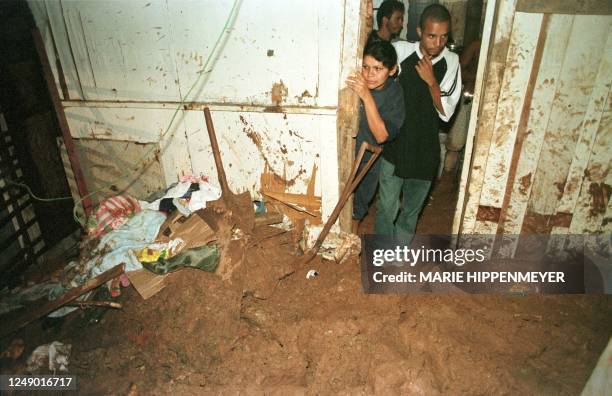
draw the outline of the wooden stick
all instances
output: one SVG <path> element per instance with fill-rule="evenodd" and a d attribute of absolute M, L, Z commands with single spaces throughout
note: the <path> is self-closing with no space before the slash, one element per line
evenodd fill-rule
<path fill-rule="evenodd" d="M 0 329 L 0 338 L 13 332 L 41 317 L 71 302 L 83 294 L 97 287 L 111 279 L 116 278 L 124 272 L 125 264 L 120 264 L 89 280 L 81 286 L 71 289 L 55 300 L 50 301 L 37 309 L 26 313 L 13 322 L 5 326 Z"/>
<path fill-rule="evenodd" d="M 116 302 L 108 301 L 83 301 L 81 302 L 77 301 L 72 303 L 66 304 L 69 306 L 74 306 L 82 308 L 97 307 L 105 307 L 118 309 L 122 309 L 122 304 Z"/>
<path fill-rule="evenodd" d="M 92 202 L 87 189 L 85 179 L 75 145 L 72 138 L 64 110 L 57 89 L 49 60 L 46 53 L 43 40 L 40 31 L 36 28 L 32 30 L 33 38 L 43 71 L 43 73 L 56 115 L 62 134 L 63 139 L 80 196 L 84 200 L 82 202 L 85 214 L 88 215 L 92 209 Z M 62 71 L 58 70 L 58 74 L 63 75 Z"/>
<path fill-rule="evenodd" d="M 263 194 L 273 199 L 278 201 L 283 204 L 299 212 L 305 213 L 313 217 L 317 217 L 317 215 L 309 210 L 305 207 L 301 206 L 298 204 L 290 202 L 284 198 L 288 195 L 284 193 L 268 192 L 263 192 Z"/>
<path fill-rule="evenodd" d="M 350 196 L 356 188 L 382 151 L 380 147 L 373 146 L 366 142 L 363 142 L 353 164 L 351 172 L 334 210 L 325 224 L 312 248 L 303 256 L 302 261 L 304 264 L 310 262 L 316 255 L 319 249 L 323 243 L 345 204 L 348 200 Z M 366 150 L 371 151 L 372 154 L 362 169 L 356 174 Z"/>
<path fill-rule="evenodd" d="M 233 194 L 230 189 L 227 181 L 226 174 L 224 169 L 216 135 L 210 111 L 208 107 L 204 107 L 204 112 L 205 120 L 208 132 L 212 151 L 218 175 L 218 179 L 222 192 L 222 199 L 230 199 Z"/>

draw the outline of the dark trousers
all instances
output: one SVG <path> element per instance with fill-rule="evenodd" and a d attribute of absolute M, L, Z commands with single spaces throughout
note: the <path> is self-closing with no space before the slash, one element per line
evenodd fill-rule
<path fill-rule="evenodd" d="M 372 166 L 360 183 L 354 193 L 353 210 L 353 219 L 360 220 L 364 218 L 367 214 L 369 205 L 373 199 L 378 185 L 381 161 L 380 156 Z M 371 155 L 368 151 L 359 165 L 358 172 L 362 169 Z"/>
<path fill-rule="evenodd" d="M 383 158 L 377 162 L 381 162 L 379 194 L 375 224 L 375 234 L 393 236 L 407 243 L 411 242 L 414 236 L 418 218 L 431 187 L 431 181 L 402 178 L 394 175 L 395 166 Z"/>

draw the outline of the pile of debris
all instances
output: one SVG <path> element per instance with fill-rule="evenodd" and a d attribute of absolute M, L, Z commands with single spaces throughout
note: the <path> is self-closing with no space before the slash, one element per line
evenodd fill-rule
<path fill-rule="evenodd" d="M 231 284 L 242 271 L 237 271 L 244 263 L 248 248 L 274 239 L 274 246 L 289 244 L 296 255 L 295 262 L 271 263 L 259 281 L 252 281 L 253 294 L 266 294 L 265 289 L 304 266 L 320 249 L 323 257 L 340 262 L 360 250 L 360 238 L 351 234 L 329 232 L 348 196 L 344 194 L 325 226 L 321 225 L 321 198 L 314 195 L 315 166 L 306 195 L 289 194 L 266 171 L 262 177 L 262 195 L 267 202 L 253 200 L 249 192 L 234 195 L 227 182 L 210 114 L 206 109 L 205 114 L 218 175 L 220 189 L 209 183 L 206 177 L 186 176 L 169 188 L 141 201 L 127 195 L 119 195 L 103 200 L 91 214 L 87 226 L 86 234 L 80 244 L 80 255 L 45 281 L 34 284 L 26 288 L 0 291 L 0 316 L 28 305 L 37 307 L 21 314 L 0 330 L 0 337 L 7 335 L 43 316 L 60 317 L 80 308 L 91 307 L 121 308 L 121 304 L 111 301 L 93 301 L 95 289 L 106 283 L 112 298 L 121 295 L 121 287 L 133 286 L 144 300 L 164 289 L 166 274 L 188 267 L 213 272 Z M 33 305 L 28 303 L 44 299 L 49 299 L 45 303 Z M 308 277 L 312 277 L 316 270 L 311 270 Z"/>

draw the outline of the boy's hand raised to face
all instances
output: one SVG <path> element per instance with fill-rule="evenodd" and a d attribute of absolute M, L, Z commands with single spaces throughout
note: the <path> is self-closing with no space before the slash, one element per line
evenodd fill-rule
<path fill-rule="evenodd" d="M 433 66 L 430 58 L 426 54 L 417 64 L 415 67 L 416 70 L 421 79 L 427 84 L 435 107 L 440 114 L 444 115 L 445 113 L 443 105 L 441 101 L 441 95 L 440 88 L 434 75 L 433 70 Z"/>
<path fill-rule="evenodd" d="M 418 74 L 423 81 L 426 82 L 429 87 L 433 87 L 437 85 L 437 82 L 434 75 L 432 62 L 428 56 L 424 56 L 419 61 L 415 67 Z"/>
<path fill-rule="evenodd" d="M 371 97 L 371 93 L 363 76 L 359 73 L 355 73 L 347 78 L 346 83 L 349 88 L 353 91 L 363 100 L 367 97 Z"/>

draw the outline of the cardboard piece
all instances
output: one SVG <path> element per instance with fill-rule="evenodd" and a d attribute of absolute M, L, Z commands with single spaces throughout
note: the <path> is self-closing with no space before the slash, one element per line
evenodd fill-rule
<path fill-rule="evenodd" d="M 126 273 L 131 283 L 139 294 L 145 300 L 156 294 L 166 286 L 165 281 L 166 275 L 157 275 L 145 269 L 139 269 L 139 270 L 128 272 Z"/>
<path fill-rule="evenodd" d="M 184 217 L 178 212 L 169 215 L 160 228 L 156 241 L 159 243 L 164 243 L 177 238 L 181 238 L 185 243 L 184 249 L 189 249 L 203 246 L 217 239 L 216 232 L 213 228 L 217 228 L 215 224 L 209 224 L 201 214 L 200 211 L 196 211 L 188 217 Z"/>

